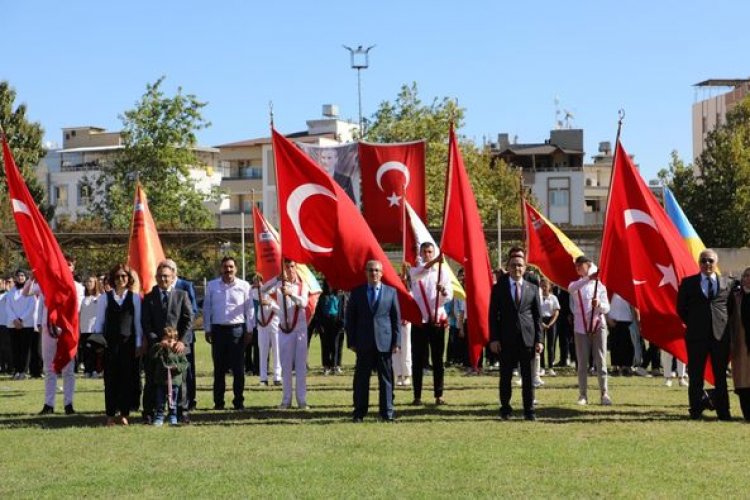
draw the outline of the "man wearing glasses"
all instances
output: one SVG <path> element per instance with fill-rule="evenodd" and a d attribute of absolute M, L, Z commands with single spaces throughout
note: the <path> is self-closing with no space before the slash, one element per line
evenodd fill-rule
<path fill-rule="evenodd" d="M 727 331 L 729 311 L 732 306 L 729 280 L 725 277 L 718 276 L 716 272 L 718 257 L 713 249 L 704 249 L 699 256 L 700 273 L 686 277 L 680 283 L 677 299 L 677 312 L 687 327 L 685 340 L 687 348 L 688 360 L 690 418 L 696 420 L 701 419 L 703 409 L 704 373 L 707 358 L 710 354 L 712 368 L 715 378 L 715 388 L 713 401 L 719 420 L 731 420 L 726 377 L 730 344 Z"/>
<path fill-rule="evenodd" d="M 367 284 L 356 288 L 352 292 L 346 308 L 346 330 L 348 347 L 356 353 L 356 361 L 354 379 L 354 405 L 353 422 L 361 422 L 367 413 L 369 404 L 369 381 L 373 369 L 377 370 L 379 386 L 379 413 L 383 421 L 391 423 L 394 419 L 392 354 L 400 350 L 400 313 L 395 289 L 382 283 L 382 262 L 375 260 L 371 260 L 366 263 L 367 277 Z"/>
<path fill-rule="evenodd" d="M 176 328 L 179 339 L 172 350 L 179 354 L 188 354 L 190 350 L 189 334 L 191 330 L 192 320 L 192 309 L 190 300 L 187 292 L 175 288 L 177 273 L 176 263 L 170 259 L 166 259 L 158 264 L 156 274 L 157 285 L 144 296 L 142 307 L 142 326 L 145 340 L 144 345 L 147 350 L 159 342 L 166 326 Z M 153 377 L 153 360 L 146 356 L 144 360 L 145 382 L 143 397 L 143 414 L 145 423 L 151 423 L 154 416 L 155 395 L 155 387 Z M 179 415 L 183 423 L 189 423 L 187 391 L 181 391 L 182 397 L 179 403 Z"/>

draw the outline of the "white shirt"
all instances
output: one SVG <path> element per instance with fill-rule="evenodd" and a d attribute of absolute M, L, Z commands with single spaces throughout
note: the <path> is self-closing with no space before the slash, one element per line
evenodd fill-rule
<path fill-rule="evenodd" d="M 442 322 L 447 320 L 447 316 L 444 308 L 444 304 L 452 299 L 452 289 L 449 274 L 446 270 L 441 271 L 440 282 L 447 294 L 446 296 L 437 293 L 436 284 L 437 286 L 438 270 L 439 264 L 436 263 L 428 269 L 421 264 L 415 267 L 410 270 L 411 284 L 411 293 L 418 305 L 422 316 L 423 323 L 429 323 L 435 321 Z M 438 296 L 437 315 L 435 312 L 436 294 Z M 444 262 L 443 267 L 448 265 Z"/>
<path fill-rule="evenodd" d="M 7 323 L 6 324 L 8 328 L 14 328 L 13 321 L 17 319 L 21 320 L 24 328 L 34 328 L 36 323 L 37 297 L 33 295 L 24 295 L 23 289 L 15 287 L 7 293 L 5 301 Z"/>
<path fill-rule="evenodd" d="M 551 317 L 554 315 L 554 311 L 559 311 L 560 307 L 559 302 L 557 297 L 551 293 L 546 297 L 543 296 L 540 291 L 541 315 L 543 317 Z"/>
<path fill-rule="evenodd" d="M 100 301 L 106 301 L 103 293 L 97 296 L 85 296 L 82 301 L 79 314 L 79 329 L 81 333 L 92 333 L 96 331 L 95 327 L 97 319 L 98 310 Z"/>
<path fill-rule="evenodd" d="M 617 294 L 613 294 L 612 300 L 610 305 L 609 318 L 614 321 L 627 322 L 633 322 L 633 313 L 630 304 Z"/>
<path fill-rule="evenodd" d="M 703 292 L 706 297 L 709 297 L 708 290 L 708 283 L 710 279 L 713 292 L 714 298 L 717 294 L 718 290 L 718 281 L 715 273 L 713 273 L 709 276 L 701 273 L 701 287 Z"/>
<path fill-rule="evenodd" d="M 571 283 L 568 288 L 570 294 L 571 310 L 574 315 L 574 329 L 577 334 L 586 334 L 591 325 L 592 300 L 594 297 L 594 290 L 596 287 L 599 304 L 594 312 L 593 330 L 604 325 L 604 320 L 603 315 L 609 312 L 610 306 L 607 296 L 606 288 L 603 283 L 593 281 L 587 276 Z M 596 267 L 592 265 L 589 271 L 590 275 L 596 272 Z M 582 307 L 579 299 L 579 292 L 582 299 Z"/>
<path fill-rule="evenodd" d="M 307 319 L 305 309 L 307 307 L 309 299 L 309 289 L 301 279 L 294 283 L 286 281 L 285 284 L 292 289 L 292 294 L 284 296 L 281 290 L 283 282 L 277 278 L 275 278 L 264 287 L 275 301 L 276 300 L 279 319 L 279 328 L 293 331 L 307 330 Z"/>
<path fill-rule="evenodd" d="M 7 318 L 7 313 L 5 301 L 8 296 L 8 292 L 3 292 L 0 296 L 0 324 L 5 325 L 8 323 Z"/>
<path fill-rule="evenodd" d="M 136 338 L 136 347 L 141 347 L 142 343 L 143 333 L 141 319 L 141 298 L 139 294 L 134 293 L 132 294 L 134 310 L 134 326 Z M 103 293 L 98 301 L 98 309 L 96 315 L 96 320 L 94 328 L 94 333 L 104 333 L 104 326 L 109 294 Z M 122 295 L 118 295 L 113 289 L 112 294 L 116 303 L 121 306 L 127 296 L 127 289 Z"/>
<path fill-rule="evenodd" d="M 252 291 L 253 300 L 258 301 L 258 316 L 256 320 L 258 328 L 262 328 L 277 329 L 279 324 L 279 314 L 280 308 L 276 302 L 267 291 L 259 293 L 259 289 L 253 286 Z M 269 301 L 269 304 L 263 306 L 262 299 Z M 261 321 L 268 322 L 266 326 L 261 325 Z"/>
<path fill-rule="evenodd" d="M 210 333 L 213 325 L 234 325 L 245 324 L 248 332 L 252 331 L 255 321 L 253 303 L 250 284 L 246 281 L 236 277 L 231 283 L 226 283 L 220 278 L 210 281 L 207 285 L 203 308 L 204 328 L 206 333 Z"/>

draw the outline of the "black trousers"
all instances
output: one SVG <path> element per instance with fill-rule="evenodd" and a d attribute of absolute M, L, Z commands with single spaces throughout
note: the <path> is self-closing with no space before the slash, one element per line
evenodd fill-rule
<path fill-rule="evenodd" d="M 556 353 L 557 331 L 557 322 L 545 331 L 545 346 L 547 361 L 547 365 L 552 369 Z M 540 359 L 540 364 L 541 368 L 546 368 L 545 363 L 545 356 L 543 353 Z M 551 317 L 546 317 L 541 319 L 546 325 L 551 319 Z"/>
<path fill-rule="evenodd" d="M 741 388 L 735 389 L 735 393 L 738 395 L 740 402 L 740 406 L 742 411 L 743 417 L 746 421 L 750 421 L 750 388 Z"/>
<path fill-rule="evenodd" d="M 444 371 L 443 356 L 445 345 L 445 327 L 440 325 L 424 324 L 419 325 L 413 324 L 411 332 L 413 372 L 413 388 L 415 400 L 421 400 L 423 380 L 423 371 L 425 367 L 428 349 L 431 353 L 434 390 L 435 398 L 442 397 L 444 388 Z"/>
<path fill-rule="evenodd" d="M 135 379 L 139 377 L 139 360 L 135 356 L 135 343 L 134 334 L 126 339 L 108 339 L 108 344 L 105 350 L 104 371 L 105 399 L 105 408 L 107 417 L 114 417 L 118 411 L 125 417 L 129 416 L 134 390 L 133 386 Z"/>
<path fill-rule="evenodd" d="M 534 390 L 532 382 L 531 366 L 531 362 L 534 357 L 534 347 L 527 347 L 521 343 L 517 345 L 501 345 L 500 358 L 500 394 L 501 414 L 510 415 L 512 410 L 510 403 L 512 392 L 512 386 L 513 370 L 520 363 L 520 371 L 522 382 L 522 395 L 524 411 L 524 415 L 532 415 L 534 412 L 533 402 L 534 398 Z"/>
<path fill-rule="evenodd" d="M 244 404 L 244 386 L 245 382 L 244 361 L 245 352 L 244 339 L 244 324 L 230 326 L 220 325 L 212 325 L 211 329 L 212 343 L 212 355 L 214 367 L 213 396 L 215 406 L 224 406 L 224 395 L 226 388 L 226 383 L 225 379 L 227 371 L 231 370 L 233 377 L 233 390 L 234 396 L 233 405 L 238 406 Z"/>
<path fill-rule="evenodd" d="M 190 346 L 190 352 L 186 355 L 190 366 L 186 378 L 186 395 L 188 403 L 188 407 L 193 407 L 197 404 L 196 399 L 196 380 L 195 347 L 195 342 L 193 341 Z"/>
<path fill-rule="evenodd" d="M 11 337 L 12 353 L 15 373 L 26 373 L 28 368 L 30 347 L 31 345 L 33 330 L 32 328 L 26 328 L 16 329 L 13 328 L 9 329 Z"/>
<path fill-rule="evenodd" d="M 13 366 L 13 360 L 10 334 L 10 330 L 4 325 L 0 325 L 0 373 L 11 373 Z"/>
<path fill-rule="evenodd" d="M 569 360 L 571 361 L 575 361 L 575 353 L 573 333 L 569 321 L 569 316 L 561 313 L 555 325 L 557 330 L 557 334 L 560 354 L 559 366 L 565 366 Z"/>
<path fill-rule="evenodd" d="M 336 364 L 336 346 L 338 330 L 337 319 L 335 316 L 322 316 L 320 322 L 321 356 L 321 363 L 324 368 L 333 368 Z"/>
<path fill-rule="evenodd" d="M 343 346 L 345 337 L 344 328 L 339 328 L 337 333 L 336 340 L 335 363 L 335 367 L 341 367 L 342 365 Z"/>
<path fill-rule="evenodd" d="M 34 329 L 29 329 L 31 334 L 30 336 L 29 361 L 29 372 L 32 378 L 42 378 L 43 368 L 43 363 L 41 355 L 41 333 L 33 330 Z"/>
<path fill-rule="evenodd" d="M 616 321 L 614 328 L 612 330 L 609 340 L 611 343 L 611 364 L 612 366 L 629 368 L 633 366 L 635 352 L 631 337 L 630 330 L 631 322 L 621 321 Z"/>
<path fill-rule="evenodd" d="M 719 418 L 730 418 L 726 372 L 730 350 L 729 334 L 725 333 L 721 339 L 717 341 L 714 337 L 699 339 L 686 339 L 688 358 L 687 368 L 689 377 L 689 385 L 688 389 L 690 408 L 690 415 L 695 418 L 699 417 L 703 410 L 702 400 L 704 389 L 704 377 L 706 361 L 710 354 L 711 364 L 715 379 L 713 401 L 717 414 Z"/>
<path fill-rule="evenodd" d="M 367 415 L 369 407 L 370 377 L 374 368 L 377 372 L 379 393 L 379 416 L 385 420 L 390 420 L 394 418 L 394 402 L 392 356 L 391 352 L 379 352 L 376 348 L 362 352 L 357 352 L 353 388 L 354 418 L 363 418 Z"/>

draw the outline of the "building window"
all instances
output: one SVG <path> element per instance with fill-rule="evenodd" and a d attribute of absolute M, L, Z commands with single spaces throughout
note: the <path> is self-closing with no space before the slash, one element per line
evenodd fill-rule
<path fill-rule="evenodd" d="M 93 190 L 92 186 L 86 183 L 78 183 L 78 206 L 88 206 L 93 200 Z"/>
<path fill-rule="evenodd" d="M 61 185 L 59 186 L 55 186 L 54 191 L 55 203 L 57 207 L 61 207 L 66 208 L 68 207 L 68 185 Z"/>
<path fill-rule="evenodd" d="M 568 207 L 569 203 L 569 189 L 565 188 L 557 188 L 555 189 L 550 189 L 549 193 L 550 205 L 553 207 Z"/>

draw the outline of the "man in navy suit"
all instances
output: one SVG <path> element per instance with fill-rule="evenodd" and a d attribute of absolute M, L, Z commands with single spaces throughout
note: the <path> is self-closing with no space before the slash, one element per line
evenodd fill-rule
<path fill-rule="evenodd" d="M 395 288 L 382 283 L 382 263 L 376 260 L 367 261 L 367 284 L 356 288 L 352 292 L 346 308 L 346 330 L 348 347 L 356 353 L 356 362 L 354 378 L 354 403 L 353 422 L 361 422 L 367 413 L 369 404 L 369 383 L 372 370 L 376 367 L 379 384 L 379 412 L 382 419 L 387 422 L 394 421 L 392 354 L 400 350 L 400 312 Z"/>
<path fill-rule="evenodd" d="M 500 415 L 505 420 L 509 418 L 512 411 L 510 403 L 512 389 L 511 382 L 513 369 L 520 363 L 524 416 L 526 420 L 536 420 L 533 403 L 534 391 L 532 383 L 531 362 L 536 352 L 541 353 L 543 348 L 542 340 L 540 295 L 538 286 L 524 279 L 526 268 L 524 257 L 516 255 L 508 261 L 508 274 L 503 275 L 493 287 L 491 292 L 489 321 L 490 325 L 490 350 L 500 356 Z"/>
<path fill-rule="evenodd" d="M 728 318 L 731 314 L 733 303 L 731 296 L 731 284 L 727 278 L 716 274 L 718 256 L 714 250 L 705 249 L 699 255 L 700 273 L 683 278 L 679 286 L 677 298 L 677 311 L 687 328 L 685 336 L 688 358 L 690 418 L 697 420 L 701 418 L 703 409 L 704 375 L 706 360 L 710 356 L 715 379 L 714 404 L 719 420 L 731 420 L 729 405 L 726 373 L 730 347 L 730 335 L 728 331 Z M 670 367 L 664 367 L 665 372 Z"/>

